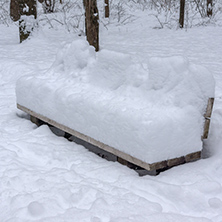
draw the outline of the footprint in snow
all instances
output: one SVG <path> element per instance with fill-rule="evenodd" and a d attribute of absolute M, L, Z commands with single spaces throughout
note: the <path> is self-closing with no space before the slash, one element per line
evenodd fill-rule
<path fill-rule="evenodd" d="M 41 216 L 44 212 L 45 210 L 42 204 L 36 201 L 31 202 L 28 206 L 28 211 L 31 215 L 36 217 Z"/>

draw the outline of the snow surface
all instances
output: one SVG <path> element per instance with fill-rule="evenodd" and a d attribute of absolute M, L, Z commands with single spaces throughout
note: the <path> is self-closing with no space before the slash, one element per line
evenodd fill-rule
<path fill-rule="evenodd" d="M 135 63 L 133 56 L 126 54 L 104 49 L 96 53 L 93 47 L 88 45 L 85 38 L 81 37 L 70 44 L 65 45 L 58 55 L 56 60 L 50 69 L 42 74 L 34 73 L 18 80 L 16 89 L 17 103 L 27 108 L 81 133 L 148 163 L 153 163 L 182 156 L 202 150 L 202 144 L 201 137 L 203 133 L 204 115 L 208 98 L 214 97 L 214 80 L 211 74 L 203 67 L 191 64 L 187 59 L 179 56 L 169 57 L 152 57 L 145 64 Z"/>
<path fill-rule="evenodd" d="M 221 27 L 200 27 L 191 29 L 186 32 L 182 30 L 158 30 L 150 28 L 154 21 L 147 20 L 144 24 L 145 14 L 142 19 L 122 27 L 109 26 L 108 30 L 101 28 L 101 48 L 133 56 L 135 62 L 146 63 L 149 57 L 176 56 L 182 55 L 188 58 L 190 62 L 204 66 L 213 73 L 216 80 L 215 104 L 211 124 L 209 139 L 205 143 L 203 160 L 179 166 L 166 171 L 155 177 L 148 176 L 140 177 L 132 170 L 117 163 L 109 162 L 101 158 L 81 147 L 51 133 L 47 126 L 37 127 L 29 121 L 27 115 L 16 109 L 15 84 L 18 78 L 25 75 L 48 70 L 56 59 L 57 51 L 64 47 L 64 43 L 71 43 L 77 36 L 59 31 L 51 30 L 43 30 L 35 34 L 32 39 L 20 45 L 18 37 L 18 27 L 14 26 L 7 27 L 0 26 L 1 32 L 5 34 L 0 36 L 0 126 L 0 221 L 7 222 L 42 221 L 53 222 L 60 221 L 120 222 L 173 221 L 177 222 L 198 221 L 205 222 L 209 221 L 218 222 L 222 221 L 222 154 L 221 150 L 222 142 L 222 80 L 221 76 L 222 64 Z"/>

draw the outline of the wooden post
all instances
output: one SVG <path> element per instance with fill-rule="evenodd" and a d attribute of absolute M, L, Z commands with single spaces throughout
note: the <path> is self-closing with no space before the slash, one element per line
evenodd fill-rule
<path fill-rule="evenodd" d="M 99 51 L 99 24 L 98 19 L 99 21 L 99 15 L 97 5 L 97 0 L 83 0 L 83 1 L 85 8 L 85 27 L 87 39 L 90 45 L 94 46 L 96 51 Z"/>
<path fill-rule="evenodd" d="M 30 119 L 32 123 L 36 124 L 37 126 L 41 126 L 42 125 L 46 123 L 34 116 L 30 115 Z"/>
<path fill-rule="evenodd" d="M 212 0 L 207 0 L 207 16 L 210 17 L 212 16 L 213 12 L 213 7 L 212 9 L 213 5 Z"/>
<path fill-rule="evenodd" d="M 208 102 L 205 114 L 204 113 L 205 121 L 204 126 L 204 130 L 203 134 L 202 139 L 206 139 L 208 138 L 210 123 L 212 112 L 213 110 L 214 98 L 210 98 L 209 97 Z"/>
<path fill-rule="evenodd" d="M 182 28 L 183 28 L 184 24 L 184 20 L 185 8 L 185 0 L 180 0 L 180 10 L 179 23 L 179 27 Z"/>
<path fill-rule="evenodd" d="M 105 18 L 109 18 L 109 0 L 104 0 L 105 6 Z"/>

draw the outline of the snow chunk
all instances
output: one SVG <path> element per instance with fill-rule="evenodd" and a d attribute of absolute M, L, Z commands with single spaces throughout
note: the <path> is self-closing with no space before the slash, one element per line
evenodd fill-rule
<path fill-rule="evenodd" d="M 83 70 L 91 63 L 95 60 L 95 56 L 96 56 L 94 48 L 95 47 L 89 46 L 88 42 L 87 42 L 80 39 L 78 40 L 72 42 L 72 43 L 65 45 L 63 49 L 62 50 L 58 52 L 56 59 L 52 66 L 51 71 L 52 72 L 61 72 L 66 75 L 70 75 L 73 77 L 79 76 L 80 75 L 82 70 Z"/>
<path fill-rule="evenodd" d="M 106 50 L 101 50 L 97 55 L 97 59 L 95 64 L 89 72 L 90 72 L 90 82 L 94 84 L 107 90 L 107 89 L 112 90 L 116 90 L 121 87 L 126 87 L 131 86 L 137 88 L 141 87 L 145 83 L 146 83 L 148 78 L 148 74 L 147 70 L 145 70 L 141 64 L 136 64 L 132 62 L 132 58 L 129 55 L 117 52 Z"/>
<path fill-rule="evenodd" d="M 149 75 L 150 73 L 149 79 L 151 83 L 151 87 L 155 90 L 158 90 L 163 89 L 166 91 L 172 90 L 178 83 L 182 81 L 184 77 L 184 73 L 187 72 L 187 68 L 189 65 L 188 61 L 186 60 L 182 57 L 178 57 L 173 57 L 165 58 L 155 57 L 150 59 L 149 62 L 149 66 L 150 70 Z"/>
<path fill-rule="evenodd" d="M 187 58 L 180 56 L 175 56 L 171 57 L 167 57 L 163 58 L 159 57 L 151 58 L 149 61 L 149 80 L 151 85 L 151 89 L 159 92 L 159 94 L 164 94 L 168 98 L 167 103 L 183 108 L 184 106 L 191 105 L 197 107 L 199 110 L 207 102 L 207 98 L 214 97 L 215 82 L 213 76 L 204 67 L 190 63 Z M 200 110 L 203 112 L 206 110 Z"/>

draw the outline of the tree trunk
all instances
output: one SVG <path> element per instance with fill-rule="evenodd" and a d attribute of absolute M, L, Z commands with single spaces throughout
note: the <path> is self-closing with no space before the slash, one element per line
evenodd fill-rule
<path fill-rule="evenodd" d="M 105 18 L 109 18 L 109 0 L 104 0 L 105 6 Z"/>
<path fill-rule="evenodd" d="M 21 15 L 20 16 L 19 4 L 18 0 L 11 0 L 10 3 L 10 15 L 11 19 L 15 22 L 19 20 Z"/>
<path fill-rule="evenodd" d="M 212 0 L 207 0 L 207 16 L 210 17 L 212 16 L 213 10 L 213 5 Z"/>
<path fill-rule="evenodd" d="M 83 0 L 83 4 L 85 12 L 85 34 L 87 37 L 87 23 L 86 14 L 86 10 L 87 0 Z"/>
<path fill-rule="evenodd" d="M 184 24 L 184 20 L 185 8 L 185 0 L 180 0 L 180 9 L 179 24 L 180 28 L 183 28 Z"/>
<path fill-rule="evenodd" d="M 10 16 L 13 21 L 19 21 L 19 27 L 20 43 L 27 39 L 28 38 L 36 23 L 37 13 L 37 0 L 14 0 L 10 0 Z M 44 0 L 38 0 L 41 4 Z M 54 1 L 56 0 L 52 0 Z"/>
<path fill-rule="evenodd" d="M 97 0 L 84 0 L 83 2 L 85 5 L 85 25 L 87 40 L 88 41 L 90 45 L 94 46 L 96 51 L 99 51 L 99 23 L 98 21 L 99 17 L 97 5 Z"/>
<path fill-rule="evenodd" d="M 36 0 L 19 0 L 19 15 L 20 13 L 19 25 L 20 43 L 27 39 L 32 31 L 34 27 L 36 18 L 37 18 Z"/>

